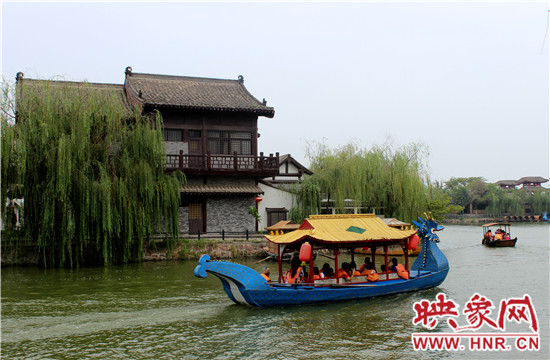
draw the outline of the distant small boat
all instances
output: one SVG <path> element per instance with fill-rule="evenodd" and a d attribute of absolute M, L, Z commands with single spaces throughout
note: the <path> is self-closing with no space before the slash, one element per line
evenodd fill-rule
<path fill-rule="evenodd" d="M 517 237 L 512 239 L 510 236 L 510 223 L 497 222 L 495 223 L 490 223 L 482 225 L 483 231 L 483 235 L 482 244 L 489 247 L 514 247 L 517 241 Z M 494 233 L 488 234 L 492 227 L 497 228 Z"/>

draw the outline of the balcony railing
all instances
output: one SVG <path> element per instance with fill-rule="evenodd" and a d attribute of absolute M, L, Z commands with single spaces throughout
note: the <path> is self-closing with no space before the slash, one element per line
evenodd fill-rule
<path fill-rule="evenodd" d="M 167 155 L 166 170 L 170 171 L 179 170 L 188 175 L 211 175 L 234 174 L 245 175 L 270 176 L 278 175 L 279 171 L 279 154 L 266 156 L 261 152 L 260 156 L 242 155 L 235 153 L 232 155 L 213 155 L 209 153 L 202 155 L 194 155 L 184 154 L 180 149 L 180 153 L 176 155 L 172 154 Z"/>

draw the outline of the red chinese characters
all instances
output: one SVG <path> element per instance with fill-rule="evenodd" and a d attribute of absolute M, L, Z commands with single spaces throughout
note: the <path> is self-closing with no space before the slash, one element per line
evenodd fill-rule
<path fill-rule="evenodd" d="M 500 303 L 498 311 L 497 322 L 492 318 L 492 312 L 495 307 L 492 301 L 484 296 L 476 293 L 466 303 L 462 312 L 466 317 L 468 325 L 463 326 L 459 326 L 456 319 L 459 315 L 458 309 L 459 305 L 451 299 L 447 299 L 445 293 L 440 293 L 436 296 L 436 300 L 432 302 L 425 300 L 414 303 L 413 309 L 417 315 L 413 318 L 413 325 L 421 324 L 428 329 L 433 329 L 441 318 L 447 318 L 447 322 L 452 329 L 456 332 L 470 330 L 475 331 L 486 325 L 494 329 L 505 331 L 506 322 L 527 323 L 533 332 L 538 333 L 538 323 L 536 313 L 530 296 L 525 294 L 523 298 L 517 298 L 503 299 Z"/>

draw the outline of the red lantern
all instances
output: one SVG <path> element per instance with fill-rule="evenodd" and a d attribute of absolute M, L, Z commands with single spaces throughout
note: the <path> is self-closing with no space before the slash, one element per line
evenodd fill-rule
<path fill-rule="evenodd" d="M 260 204 L 259 203 L 264 199 L 262 197 L 258 195 L 255 199 L 256 203 Z"/>
<path fill-rule="evenodd" d="M 408 248 L 409 250 L 413 250 L 413 251 L 417 249 L 419 241 L 420 240 L 417 234 L 415 234 L 409 239 Z"/>
<path fill-rule="evenodd" d="M 312 256 L 312 249 L 311 245 L 307 242 L 306 242 L 301 246 L 300 250 L 299 259 L 301 261 L 309 262 L 311 260 Z"/>

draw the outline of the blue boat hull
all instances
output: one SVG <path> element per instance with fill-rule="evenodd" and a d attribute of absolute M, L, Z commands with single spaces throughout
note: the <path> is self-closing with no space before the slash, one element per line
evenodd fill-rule
<path fill-rule="evenodd" d="M 319 286 L 296 284 L 268 284 L 257 271 L 242 265 L 225 261 L 211 261 L 209 255 L 202 255 L 194 272 L 195 276 L 205 278 L 209 272 L 220 279 L 229 298 L 236 303 L 262 308 L 267 307 L 295 305 L 362 299 L 393 294 L 416 291 L 430 288 L 440 285 L 445 279 L 450 268 L 447 260 L 434 241 L 423 240 L 423 249 L 411 267 L 410 278 L 406 280 L 401 278 L 367 283 L 347 283 Z"/>
<path fill-rule="evenodd" d="M 342 284 L 320 285 L 316 286 L 312 284 L 269 284 L 257 271 L 242 265 L 225 261 L 211 261 L 209 255 L 203 255 L 194 271 L 195 276 L 205 278 L 209 272 L 220 279 L 229 298 L 236 303 L 259 307 L 266 307 L 296 305 L 362 299 L 393 294 L 416 291 L 430 288 L 440 285 L 445 279 L 449 270 L 449 262 L 438 246 L 439 239 L 434 232 L 444 229 L 431 218 L 424 221 L 421 217 L 418 222 L 413 221 L 419 228 L 418 233 L 422 242 L 422 250 L 410 268 L 409 279 L 400 278 L 375 282 L 349 283 L 340 278 Z"/>

